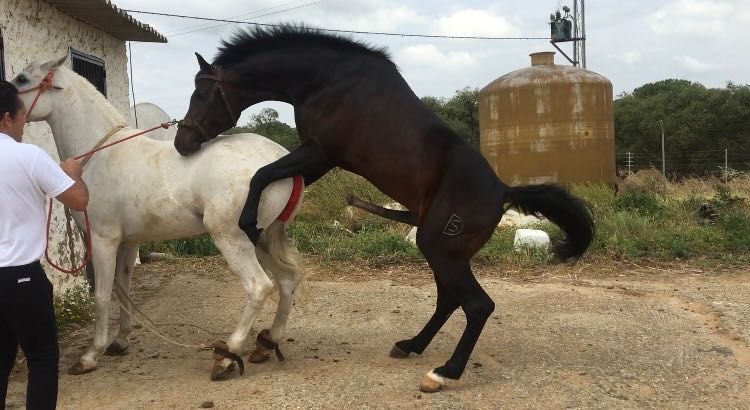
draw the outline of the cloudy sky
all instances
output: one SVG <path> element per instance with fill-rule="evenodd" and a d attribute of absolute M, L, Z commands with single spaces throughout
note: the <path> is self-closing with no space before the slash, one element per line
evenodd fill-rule
<path fill-rule="evenodd" d="M 628 92 L 643 84 L 669 78 L 676 78 L 699 82 L 709 87 L 722 87 L 729 81 L 750 85 L 750 54 L 746 39 L 750 22 L 750 8 L 746 0 L 632 0 L 625 2 L 599 0 L 586 2 L 587 68 L 604 75 L 612 81 L 615 93 Z M 330 29 L 466 36 L 513 37 L 549 37 L 548 15 L 562 5 L 572 6 L 572 0 L 497 1 L 477 0 L 264 0 L 248 1 L 226 0 L 113 0 L 120 8 L 215 18 L 246 20 L 264 23 L 293 22 Z M 449 97 L 464 87 L 482 87 L 501 75 L 529 65 L 529 52 L 556 51 L 547 40 L 467 40 L 393 37 L 357 34 L 353 37 L 388 49 L 406 80 L 419 96 Z M 211 61 L 220 42 L 240 26 L 235 25 L 132 13 L 135 18 L 154 27 L 168 38 L 168 44 L 132 43 L 132 52 L 135 94 L 138 102 L 152 102 L 164 108 L 172 117 L 181 118 L 187 109 L 197 65 L 193 52 L 197 51 Z M 293 125 L 293 109 L 281 103 L 261 103 L 243 112 L 240 124 L 245 123 L 250 115 L 265 107 L 277 108 L 283 121 Z M 572 57 L 572 42 L 560 46 Z M 555 59 L 558 64 L 568 64 L 559 52 Z"/>

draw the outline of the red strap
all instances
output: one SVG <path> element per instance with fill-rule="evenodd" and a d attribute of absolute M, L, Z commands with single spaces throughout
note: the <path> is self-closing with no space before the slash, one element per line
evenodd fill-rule
<path fill-rule="evenodd" d="M 298 203 L 300 199 L 303 187 L 303 180 L 302 176 L 294 176 L 293 179 L 293 189 L 288 202 L 286 206 L 277 219 L 283 222 L 285 222 L 290 218 Z"/>

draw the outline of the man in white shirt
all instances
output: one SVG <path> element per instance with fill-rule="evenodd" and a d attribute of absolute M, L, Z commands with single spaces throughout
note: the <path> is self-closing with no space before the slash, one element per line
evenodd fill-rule
<path fill-rule="evenodd" d="M 70 208 L 79 211 L 85 209 L 88 201 L 88 191 L 81 178 L 82 168 L 78 161 L 69 159 L 59 165 L 39 147 L 21 142 L 25 122 L 26 110 L 15 87 L 7 81 L 0 80 L 0 409 L 5 407 L 8 379 L 15 362 L 18 345 L 22 348 L 27 360 L 28 374 L 26 405 L 28 409 L 55 409 L 57 396 L 59 350 L 51 284 L 47 278 L 39 261 L 46 245 L 46 199 L 53 196 Z"/>

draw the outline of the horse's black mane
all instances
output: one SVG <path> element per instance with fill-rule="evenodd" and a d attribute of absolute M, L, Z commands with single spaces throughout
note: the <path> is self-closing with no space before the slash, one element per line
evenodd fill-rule
<path fill-rule="evenodd" d="M 317 29 L 299 25 L 285 24 L 266 28 L 266 27 L 257 26 L 253 29 L 237 31 L 230 40 L 223 40 L 213 64 L 221 66 L 228 66 L 242 62 L 249 56 L 266 51 L 276 50 L 292 46 L 297 47 L 321 47 L 345 52 L 372 55 L 390 60 L 390 56 L 385 49 L 374 47 L 366 43 L 336 34 L 327 33 Z"/>

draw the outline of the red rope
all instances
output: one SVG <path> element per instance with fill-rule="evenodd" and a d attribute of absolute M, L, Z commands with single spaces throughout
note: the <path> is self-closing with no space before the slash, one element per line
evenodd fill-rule
<path fill-rule="evenodd" d="M 82 265 L 78 267 L 69 270 L 56 265 L 51 259 L 49 255 L 49 242 L 51 215 L 53 200 L 54 199 L 50 198 L 46 229 L 47 233 L 47 244 L 45 248 L 45 258 L 48 264 L 60 271 L 65 273 L 72 274 L 76 273 L 83 269 L 92 259 L 92 245 L 91 230 L 87 210 L 83 211 L 85 221 L 86 237 L 86 245 L 87 251 L 86 256 Z M 166 129 L 175 124 L 175 121 L 164 123 L 113 142 L 87 152 L 74 158 L 77 160 L 92 155 L 97 152 L 104 149 L 160 128 Z"/>
<path fill-rule="evenodd" d="M 168 129 L 172 125 L 176 124 L 176 121 L 169 121 L 171 122 L 166 122 L 159 125 L 137 133 L 105 145 L 100 146 L 100 147 L 73 158 L 77 160 L 94 154 L 95 153 L 104 149 L 120 143 L 150 132 L 160 128 Z"/>
<path fill-rule="evenodd" d="M 87 254 L 83 264 L 79 267 L 69 270 L 63 268 L 53 263 L 49 255 L 49 235 L 53 200 L 50 198 L 46 229 L 47 233 L 47 244 L 45 248 L 45 257 L 47 262 L 56 269 L 65 273 L 72 274 L 78 272 L 86 266 L 92 257 L 92 247 L 90 227 L 87 211 L 83 211 L 85 221 L 87 250 Z M 49 71 L 36 87 L 21 91 L 18 94 L 23 94 L 39 90 L 27 112 L 26 117 L 27 122 L 41 95 L 50 88 L 63 89 L 51 83 L 55 73 L 55 69 L 50 69 Z M 97 152 L 104 149 L 160 128 L 166 129 L 178 122 L 170 121 L 159 125 L 127 137 L 102 146 L 73 158 L 77 160 L 92 155 Z"/>
<path fill-rule="evenodd" d="M 91 260 L 92 256 L 92 245 L 90 231 L 90 224 L 87 212 L 84 210 L 85 225 L 87 238 L 86 236 L 87 253 L 83 263 L 78 267 L 69 270 L 56 265 L 51 259 L 49 255 L 49 236 L 53 199 L 50 197 L 49 204 L 49 208 L 47 218 L 47 245 L 45 248 L 45 256 L 47 263 L 59 271 L 70 274 L 76 273 L 83 269 Z"/>
<path fill-rule="evenodd" d="M 54 70 L 50 70 L 41 81 L 39 85 L 30 89 L 17 92 L 20 94 L 24 94 L 35 90 L 39 90 L 34 99 L 30 107 L 27 112 L 26 117 L 27 122 L 31 114 L 41 95 L 48 89 L 53 87 L 59 89 L 61 88 L 52 85 L 52 79 L 54 75 L 55 71 Z"/>

